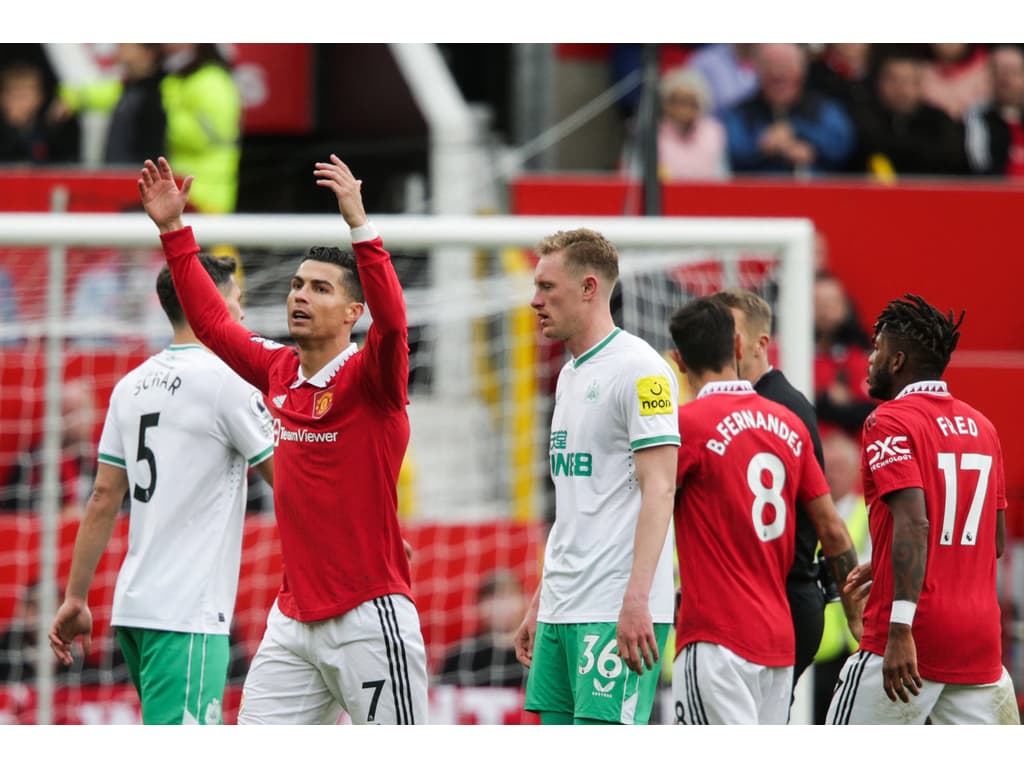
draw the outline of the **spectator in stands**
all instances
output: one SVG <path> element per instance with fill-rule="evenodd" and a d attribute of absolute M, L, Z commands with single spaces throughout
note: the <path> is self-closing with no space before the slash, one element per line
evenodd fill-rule
<path fill-rule="evenodd" d="M 1024 53 L 1017 45 L 1007 45 L 994 48 L 989 58 L 993 79 L 993 102 L 969 112 L 965 119 L 965 141 L 967 158 L 970 171 L 976 174 L 1019 178 L 1024 176 L 1024 84 Z"/>
<path fill-rule="evenodd" d="M 866 375 L 868 365 L 869 341 L 857 318 L 857 314 L 842 284 L 834 275 L 823 273 L 816 276 L 814 287 L 814 326 L 815 342 L 814 370 L 815 404 L 819 422 L 823 435 L 830 426 L 844 429 L 853 437 L 858 438 L 864 420 L 877 404 L 867 394 Z"/>
<path fill-rule="evenodd" d="M 853 126 L 844 109 L 836 102 L 806 87 L 807 58 L 803 49 L 795 44 L 764 44 L 758 46 L 755 58 L 760 86 L 756 94 L 725 113 L 723 120 L 727 133 L 730 164 L 734 172 L 779 173 L 820 173 L 844 169 L 854 147 L 855 137 Z"/>
<path fill-rule="evenodd" d="M 904 52 L 896 52 L 883 57 L 878 64 L 873 97 L 853 113 L 859 139 L 859 151 L 852 164 L 855 169 L 867 171 L 884 180 L 890 180 L 896 176 L 920 174 L 947 175 L 960 173 L 965 166 L 962 132 L 957 123 L 941 110 L 924 102 L 921 85 L 921 61 Z"/>
<path fill-rule="evenodd" d="M 479 586 L 477 594 L 478 631 L 471 637 L 463 640 L 447 653 L 443 661 L 438 681 L 441 685 L 521 687 L 525 684 L 528 671 L 515 657 L 514 634 L 526 609 L 526 597 L 519 579 L 510 570 L 498 569 L 486 575 Z"/>
<path fill-rule="evenodd" d="M 121 72 L 121 78 L 81 86 L 61 85 L 51 115 L 59 118 L 85 110 L 111 112 L 104 154 L 104 163 L 139 166 L 147 158 L 164 154 L 167 123 L 161 96 L 161 82 L 163 75 L 161 60 L 161 43 L 122 43 L 117 46 L 116 60 Z"/>
<path fill-rule="evenodd" d="M 808 70 L 808 87 L 840 103 L 849 113 L 868 98 L 870 90 L 868 83 L 872 47 L 870 43 L 834 43 L 825 45 L 823 49 L 812 61 Z"/>
<path fill-rule="evenodd" d="M 659 82 L 661 113 L 657 134 L 658 174 L 662 181 L 674 181 L 690 179 L 721 179 L 728 176 L 728 164 L 724 131 L 719 121 L 708 113 L 710 104 L 706 85 L 701 74 L 689 68 L 678 68 L 665 74 Z M 632 135 L 624 151 L 623 167 L 629 175 L 639 176 L 637 144 L 637 137 Z"/>
<path fill-rule="evenodd" d="M 216 44 L 162 43 L 166 73 L 161 85 L 163 103 L 167 118 L 166 155 L 169 162 L 182 177 L 195 176 L 190 195 L 191 205 L 201 213 L 231 213 L 236 209 L 240 155 L 241 123 L 241 98 L 226 61 Z"/>
<path fill-rule="evenodd" d="M 707 83 L 714 113 L 719 119 L 728 110 L 754 95 L 758 88 L 758 77 L 754 62 L 754 54 L 757 44 L 747 43 L 737 44 L 712 44 L 706 45 L 694 52 L 688 61 L 688 65 L 702 74 Z"/>
<path fill-rule="evenodd" d="M 844 521 L 857 552 L 858 563 L 870 562 L 871 548 L 867 510 L 860 483 L 860 457 L 859 442 L 840 430 L 832 430 L 823 436 L 822 443 L 825 465 L 825 475 L 837 510 Z M 858 646 L 849 628 L 841 603 L 837 600 L 826 604 L 824 628 L 820 645 L 814 659 L 814 723 L 823 725 L 839 674 L 846 659 Z"/>
<path fill-rule="evenodd" d="M 78 162 L 79 156 L 79 127 L 76 119 L 54 120 L 47 117 L 48 98 L 41 69 L 35 65 L 23 62 L 15 62 L 6 66 L 0 73 L 0 163 L 24 163 L 37 164 Z"/>
<path fill-rule="evenodd" d="M 933 43 L 929 46 L 932 54 L 931 59 L 922 64 L 921 91 L 924 102 L 944 111 L 953 121 L 960 121 L 968 111 L 990 101 L 993 89 L 992 74 L 988 61 L 988 52 L 983 45 L 960 43 Z"/>
<path fill-rule="evenodd" d="M 66 381 L 61 390 L 61 452 L 58 469 L 60 484 L 58 496 L 62 517 L 79 517 L 90 489 L 93 467 L 93 434 L 96 416 L 94 397 L 90 384 L 84 378 Z M 11 512 L 38 512 L 42 497 L 43 469 L 42 445 L 38 443 L 19 457 L 0 493 L 0 510 Z"/>

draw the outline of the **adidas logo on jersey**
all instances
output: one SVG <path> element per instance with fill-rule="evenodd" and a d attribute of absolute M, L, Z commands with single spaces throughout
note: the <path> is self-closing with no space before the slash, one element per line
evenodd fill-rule
<path fill-rule="evenodd" d="M 273 398 L 272 397 L 272 401 L 275 406 L 279 408 L 282 408 L 287 396 L 285 395 L 280 395 Z"/>

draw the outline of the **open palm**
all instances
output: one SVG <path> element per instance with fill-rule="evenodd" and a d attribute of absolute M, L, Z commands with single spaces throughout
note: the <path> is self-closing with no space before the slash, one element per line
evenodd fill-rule
<path fill-rule="evenodd" d="M 137 181 L 144 210 L 159 227 L 164 227 L 180 218 L 187 204 L 193 177 L 186 177 L 179 189 L 170 166 L 165 158 L 160 157 L 157 163 L 147 159 Z"/>

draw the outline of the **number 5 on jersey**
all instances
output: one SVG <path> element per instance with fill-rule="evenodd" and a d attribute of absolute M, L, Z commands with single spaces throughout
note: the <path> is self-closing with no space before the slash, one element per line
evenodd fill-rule
<path fill-rule="evenodd" d="M 148 487 L 143 487 L 137 483 L 134 485 L 133 494 L 134 499 L 143 503 L 149 502 L 155 490 L 157 479 L 156 457 L 151 448 L 146 445 L 146 433 L 147 429 L 158 426 L 160 412 L 142 414 L 140 421 L 137 462 L 146 462 L 149 468 L 150 481 Z"/>

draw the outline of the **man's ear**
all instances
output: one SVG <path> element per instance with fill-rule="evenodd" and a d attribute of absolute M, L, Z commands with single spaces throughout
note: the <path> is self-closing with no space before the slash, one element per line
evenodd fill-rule
<path fill-rule="evenodd" d="M 896 375 L 900 373 L 906 365 L 907 359 L 906 353 L 902 350 L 897 350 L 891 357 L 889 361 L 889 366 L 892 374 Z"/>
<path fill-rule="evenodd" d="M 583 277 L 582 283 L 583 297 L 586 299 L 592 299 L 598 295 L 599 291 L 599 283 L 596 277 L 593 275 L 588 274 Z"/>
<path fill-rule="evenodd" d="M 767 351 L 770 344 L 771 339 L 769 334 L 759 334 L 757 345 L 763 352 L 767 359 Z"/>
<path fill-rule="evenodd" d="M 669 352 L 671 359 L 675 362 L 681 373 L 685 375 L 686 371 L 686 367 L 677 349 L 670 349 Z"/>
<path fill-rule="evenodd" d="M 354 325 L 365 311 L 365 304 L 362 302 L 350 302 L 346 308 L 346 314 L 345 318 L 347 323 Z"/>

